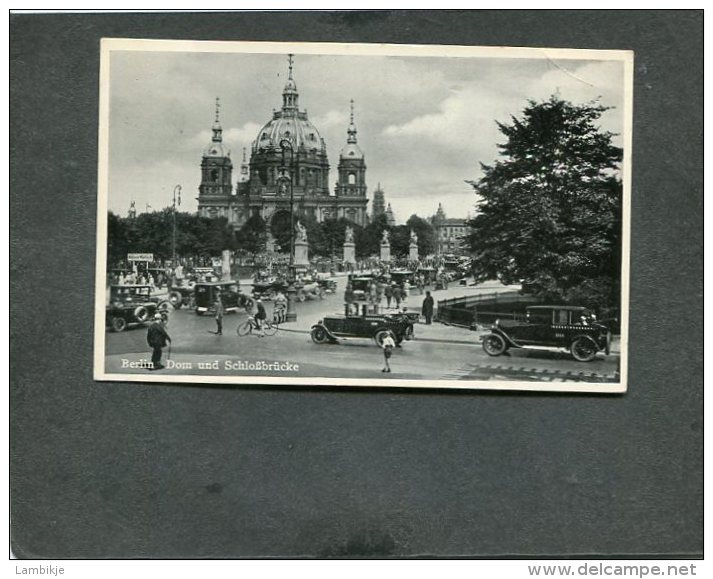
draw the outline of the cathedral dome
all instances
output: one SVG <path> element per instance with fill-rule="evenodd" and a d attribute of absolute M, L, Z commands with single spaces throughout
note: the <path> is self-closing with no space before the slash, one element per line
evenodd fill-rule
<path fill-rule="evenodd" d="M 283 110 L 274 113 L 273 117 L 259 132 L 253 145 L 253 149 L 257 150 L 273 148 L 280 149 L 280 142 L 285 139 L 289 140 L 295 150 L 303 148 L 309 151 L 323 151 L 325 146 L 318 131 L 312 123 L 308 120 L 306 112 L 296 112 L 292 115 L 290 111 Z"/>

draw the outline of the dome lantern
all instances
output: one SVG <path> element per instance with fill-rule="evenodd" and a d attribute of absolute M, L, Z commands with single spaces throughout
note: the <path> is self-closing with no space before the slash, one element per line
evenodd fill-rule
<path fill-rule="evenodd" d="M 289 66 L 288 79 L 283 91 L 283 105 L 282 109 L 285 114 L 296 115 L 298 111 L 298 96 L 297 87 L 292 75 L 293 65 L 293 54 L 288 54 L 288 60 Z"/>

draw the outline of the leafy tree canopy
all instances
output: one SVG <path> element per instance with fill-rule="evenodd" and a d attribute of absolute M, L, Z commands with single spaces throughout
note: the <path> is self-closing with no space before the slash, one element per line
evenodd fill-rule
<path fill-rule="evenodd" d="M 543 102 L 530 101 L 520 117 L 497 125 L 507 141 L 499 145 L 501 158 L 491 165 L 481 165 L 483 176 L 472 184 L 479 198 L 476 217 L 469 222 L 470 230 L 467 242 L 474 256 L 474 274 L 479 281 L 497 278 L 506 283 L 524 282 L 530 292 L 547 300 L 558 300 L 593 307 L 606 313 L 619 306 L 622 185 L 617 171 L 622 158 L 622 150 L 612 144 L 613 133 L 600 130 L 598 121 L 607 108 L 596 103 L 576 105 L 553 96 Z"/>

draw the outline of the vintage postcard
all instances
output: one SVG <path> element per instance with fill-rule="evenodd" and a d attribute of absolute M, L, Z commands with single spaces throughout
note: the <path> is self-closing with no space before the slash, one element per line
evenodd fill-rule
<path fill-rule="evenodd" d="M 362 44 L 224 42 L 103 39 L 101 49 L 99 165 L 94 373 L 97 380 L 181 383 L 260 384 L 521 390 L 613 393 L 627 391 L 627 358 L 633 53 L 626 51 Z"/>

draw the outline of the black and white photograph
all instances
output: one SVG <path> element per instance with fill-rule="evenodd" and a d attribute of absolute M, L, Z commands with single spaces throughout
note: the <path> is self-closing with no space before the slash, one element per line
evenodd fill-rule
<path fill-rule="evenodd" d="M 200 383 L 479 389 L 617 393 L 627 391 L 627 357 L 633 53 L 626 51 L 407 45 L 136 40 L 104 38 L 101 44 L 101 64 L 94 377 L 99 380 Z"/>

